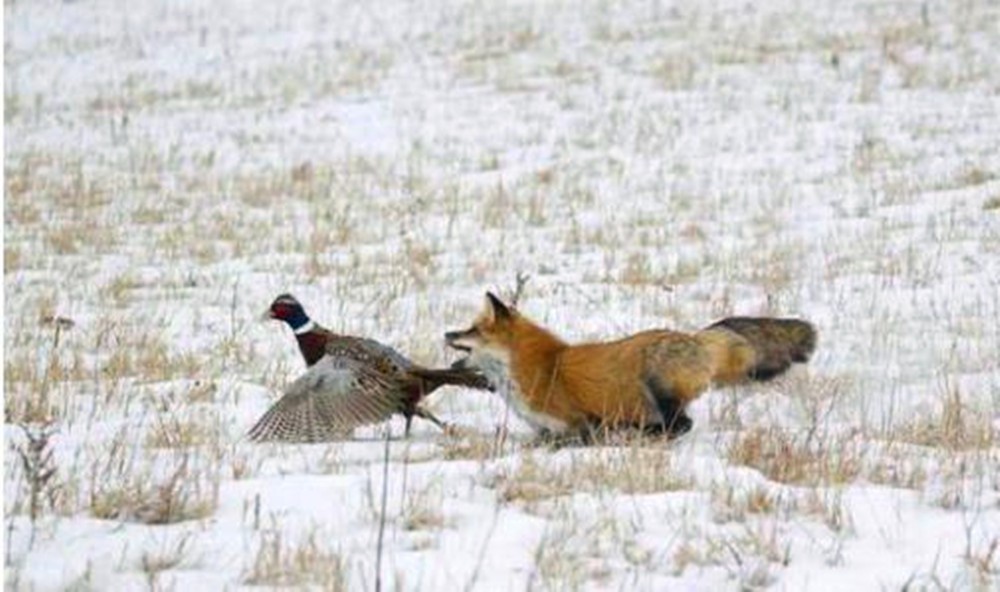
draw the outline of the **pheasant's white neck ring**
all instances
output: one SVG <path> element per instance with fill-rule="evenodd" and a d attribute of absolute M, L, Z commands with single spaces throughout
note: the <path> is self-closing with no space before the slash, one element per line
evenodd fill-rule
<path fill-rule="evenodd" d="M 299 327 L 294 329 L 293 331 L 295 335 L 301 335 L 307 333 L 311 331 L 315 328 L 315 323 L 311 319 L 304 324 Z"/>

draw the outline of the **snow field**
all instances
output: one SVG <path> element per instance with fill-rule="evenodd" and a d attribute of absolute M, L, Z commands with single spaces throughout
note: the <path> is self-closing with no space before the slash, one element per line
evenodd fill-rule
<path fill-rule="evenodd" d="M 13 590 L 243 589 L 255 586 L 374 589 L 453 590 L 995 589 L 1000 583 L 1000 62 L 1000 7 L 994 2 L 632 2 L 243 2 L 6 2 L 4 222 L 5 584 Z M 353 441 L 309 446 L 252 445 L 242 435 L 303 367 L 287 328 L 257 320 L 274 295 L 291 290 L 325 326 L 386 341 L 429 366 L 450 363 L 441 335 L 471 322 L 487 289 L 510 290 L 518 271 L 531 274 L 520 309 L 571 340 L 605 339 L 660 325 L 691 331 L 731 313 L 800 316 L 815 322 L 821 337 L 814 361 L 771 384 L 709 392 L 691 408 L 695 430 L 671 444 L 622 434 L 600 446 L 554 450 L 534 444 L 526 427 L 493 395 L 443 388 L 427 404 L 462 430 L 454 438 L 418 421 L 410 441 L 391 440 L 387 482 L 383 478 L 384 430 L 400 436 L 403 421 L 359 430 Z M 379 525 L 386 529 L 377 570 Z"/>

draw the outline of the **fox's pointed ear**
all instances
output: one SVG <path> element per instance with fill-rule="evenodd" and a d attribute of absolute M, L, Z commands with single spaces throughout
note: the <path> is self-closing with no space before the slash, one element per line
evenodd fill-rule
<path fill-rule="evenodd" d="M 491 292 L 487 292 L 486 296 L 489 308 L 493 316 L 494 320 L 504 320 L 509 319 L 512 315 L 510 309 L 495 295 Z"/>

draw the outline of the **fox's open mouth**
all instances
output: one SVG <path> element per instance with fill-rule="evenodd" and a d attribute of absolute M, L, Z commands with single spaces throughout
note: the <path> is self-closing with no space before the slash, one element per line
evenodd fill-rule
<path fill-rule="evenodd" d="M 470 336 L 476 329 L 471 329 L 466 331 L 451 331 L 445 333 L 445 341 L 448 346 L 459 351 L 468 353 L 472 351 L 471 347 L 463 344 L 459 341 L 464 337 Z"/>
<path fill-rule="evenodd" d="M 454 340 L 450 339 L 446 339 L 446 345 L 460 352 L 467 353 L 471 353 L 472 348 L 466 345 L 459 343 Z"/>

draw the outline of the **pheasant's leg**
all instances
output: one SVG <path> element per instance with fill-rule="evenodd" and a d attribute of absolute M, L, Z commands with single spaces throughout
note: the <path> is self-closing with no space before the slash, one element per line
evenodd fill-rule
<path fill-rule="evenodd" d="M 419 406 L 414 408 L 414 415 L 430 421 L 440 428 L 443 432 L 448 432 L 449 429 L 449 425 L 438 418 L 431 412 Z"/>
<path fill-rule="evenodd" d="M 408 438 L 410 433 L 412 422 L 414 415 L 413 413 L 405 413 L 405 423 L 404 438 Z"/>

